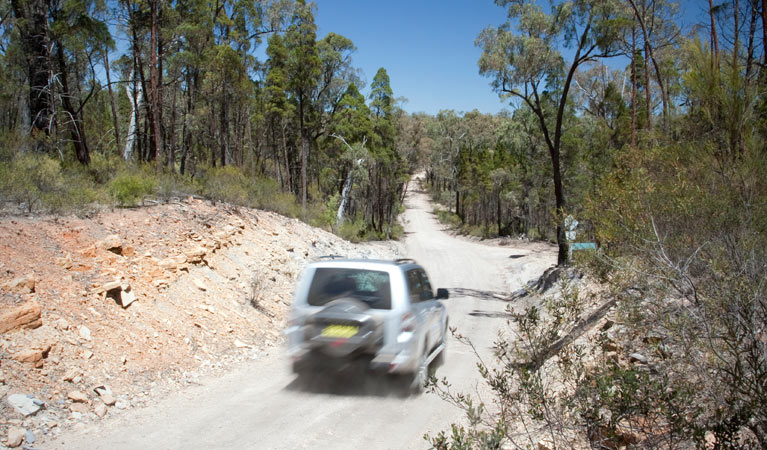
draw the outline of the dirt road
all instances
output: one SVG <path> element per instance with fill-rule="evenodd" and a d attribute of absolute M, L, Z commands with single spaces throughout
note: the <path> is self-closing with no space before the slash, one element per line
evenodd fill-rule
<path fill-rule="evenodd" d="M 344 379 L 340 381 L 320 380 L 309 385 L 297 381 L 290 371 L 288 362 L 280 350 L 221 378 L 210 379 L 159 400 L 153 406 L 126 411 L 63 434 L 55 441 L 44 443 L 41 448 L 130 449 L 141 448 L 313 449 L 318 448 L 351 449 L 400 449 L 425 448 L 424 433 L 449 429 L 449 423 L 462 420 L 462 413 L 434 395 L 403 396 L 396 385 L 375 380 Z M 411 190 L 403 219 L 407 233 L 404 254 L 424 265 L 435 287 L 449 287 L 452 296 L 447 302 L 451 323 L 461 334 L 470 337 L 483 357 L 491 358 L 491 346 L 499 327 L 506 326 L 502 314 L 507 304 L 503 298 L 556 261 L 554 247 L 509 240 L 508 245 L 486 244 L 449 236 L 435 220 L 425 194 Z M 479 381 L 474 355 L 455 342 L 449 342 L 446 365 L 439 369 L 438 376 L 445 376 L 459 389 L 472 391 Z"/>

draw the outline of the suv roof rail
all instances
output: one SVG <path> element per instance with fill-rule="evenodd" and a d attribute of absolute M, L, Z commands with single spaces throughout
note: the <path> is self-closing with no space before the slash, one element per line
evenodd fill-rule
<path fill-rule="evenodd" d="M 336 259 L 340 259 L 345 258 L 341 255 L 333 254 L 329 255 L 323 255 L 318 257 L 317 259 L 320 260 L 324 260 L 329 259 L 331 260 Z"/>
<path fill-rule="evenodd" d="M 416 262 L 414 259 L 410 258 L 399 258 L 394 261 L 398 264 L 416 264 Z"/>

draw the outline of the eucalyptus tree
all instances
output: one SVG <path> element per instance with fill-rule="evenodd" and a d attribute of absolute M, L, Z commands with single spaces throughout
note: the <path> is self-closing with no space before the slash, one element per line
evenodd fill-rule
<path fill-rule="evenodd" d="M 566 197 L 562 180 L 561 153 L 566 108 L 574 75 L 582 64 L 602 58 L 615 56 L 618 52 L 615 45 L 620 21 L 617 16 L 620 10 L 613 1 L 585 0 L 554 2 L 548 14 L 533 0 L 496 0 L 497 4 L 508 8 L 508 21 L 498 28 L 490 27 L 483 30 L 476 41 L 483 51 L 479 61 L 480 74 L 492 78 L 492 86 L 502 97 L 519 99 L 534 112 L 548 149 L 552 165 L 557 222 L 558 265 L 566 265 L 568 261 L 568 247 L 563 225 L 567 210 Z M 567 48 L 570 59 L 566 64 L 562 48 Z"/>
<path fill-rule="evenodd" d="M 284 44 L 284 38 L 279 34 L 273 34 L 268 41 L 267 54 L 268 58 L 267 63 L 268 70 L 265 81 L 264 94 L 266 102 L 266 118 L 277 178 L 280 185 L 293 192 L 290 158 L 288 152 L 286 133 L 289 118 L 292 110 L 292 106 L 287 97 L 287 75 L 286 68 L 288 56 L 288 51 Z M 279 145 L 280 151 L 276 150 Z"/>
<path fill-rule="evenodd" d="M 360 81 L 352 64 L 351 55 L 357 50 L 351 40 L 341 35 L 331 32 L 317 43 L 317 51 L 320 64 L 320 73 L 316 89 L 312 99 L 316 114 L 313 126 L 312 140 L 316 142 L 321 137 L 327 133 L 329 126 L 333 121 L 343 96 L 347 93 L 347 89 L 352 83 L 359 84 Z"/>
<path fill-rule="evenodd" d="M 371 84 L 371 91 L 369 95 L 371 111 L 373 115 L 373 127 L 378 140 L 377 145 L 371 146 L 371 154 L 375 161 L 371 169 L 371 177 L 372 189 L 374 193 L 370 221 L 372 227 L 380 233 L 390 237 L 391 228 L 404 183 L 405 168 L 403 159 L 396 149 L 397 128 L 395 122 L 397 113 L 389 77 L 386 71 L 382 66 L 377 72 Z"/>
<path fill-rule="evenodd" d="M 468 132 L 460 116 L 453 110 L 440 110 L 430 125 L 429 134 L 434 144 L 434 151 L 431 156 L 427 177 L 438 193 L 449 190 L 454 191 L 455 196 L 454 203 L 456 215 L 460 211 L 460 187 L 457 174 L 457 160 L 461 144 Z"/>
<path fill-rule="evenodd" d="M 305 0 L 297 0 L 294 9 L 290 24 L 285 35 L 285 44 L 288 49 L 287 71 L 288 75 L 288 89 L 297 104 L 297 109 L 301 147 L 301 205 L 306 208 L 307 196 L 307 174 L 310 145 L 309 116 L 311 112 L 311 104 L 312 96 L 318 84 L 321 71 L 321 63 L 318 52 L 316 40 L 316 26 L 311 6 L 306 4 Z"/>
<path fill-rule="evenodd" d="M 29 111 L 33 130 L 52 134 L 60 119 L 67 126 L 76 158 L 82 165 L 90 164 L 90 149 L 87 143 L 84 108 L 101 87 L 97 80 L 95 65 L 105 50 L 115 45 L 105 23 L 99 17 L 98 11 L 103 5 L 94 1 L 12 0 L 11 9 L 26 58 L 29 88 Z M 60 115 L 57 109 L 60 104 L 61 108 Z M 59 148 L 62 155 L 64 150 Z"/>
<path fill-rule="evenodd" d="M 410 171 L 423 167 L 428 161 L 434 150 L 434 143 L 429 134 L 429 127 L 433 117 L 424 113 L 418 113 L 408 114 L 401 112 L 398 116 L 396 121 L 397 125 L 397 143 L 396 145 L 398 153 L 403 156 Z"/>
<path fill-rule="evenodd" d="M 52 71 L 50 25 L 49 11 L 51 7 L 51 0 L 12 0 L 11 5 L 19 37 L 21 49 L 24 55 L 27 68 L 27 78 L 29 86 L 29 113 L 33 130 L 49 134 L 52 130 L 54 110 L 54 101 L 49 82 Z"/>
<path fill-rule="evenodd" d="M 355 83 L 350 83 L 347 88 L 338 106 L 334 121 L 330 126 L 330 136 L 341 145 L 330 145 L 326 152 L 327 162 L 326 170 L 335 180 L 346 180 L 343 184 L 335 183 L 333 194 L 337 194 L 340 189 L 341 198 L 337 216 L 337 224 L 343 224 L 344 213 L 348 210 L 353 217 L 361 205 L 365 216 L 364 207 L 369 203 L 364 193 L 369 192 L 367 166 L 371 163 L 367 145 L 375 143 L 376 139 L 370 110 L 366 104 L 364 96 L 360 93 Z M 359 187 L 352 192 L 354 186 Z"/>

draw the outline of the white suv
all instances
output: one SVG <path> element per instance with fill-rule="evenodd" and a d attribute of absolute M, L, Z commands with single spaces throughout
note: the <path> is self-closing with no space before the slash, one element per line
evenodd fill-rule
<path fill-rule="evenodd" d="M 293 371 L 299 374 L 312 371 L 319 367 L 338 367 L 351 360 L 360 360 L 371 369 L 393 374 L 405 374 L 409 376 L 411 389 L 417 392 L 421 390 L 428 376 L 430 364 L 437 358 L 443 358 L 448 330 L 447 310 L 440 300 L 449 297 L 447 289 L 438 289 L 435 296 L 428 278 L 423 268 L 410 259 L 399 259 L 394 261 L 338 259 L 327 257 L 322 260 L 308 265 L 299 280 L 286 333 L 289 354 L 293 361 Z"/>

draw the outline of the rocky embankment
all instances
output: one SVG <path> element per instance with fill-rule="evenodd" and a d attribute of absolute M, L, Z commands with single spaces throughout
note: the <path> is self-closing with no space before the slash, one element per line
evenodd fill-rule
<path fill-rule="evenodd" d="M 163 394 L 196 382 L 200 377 L 225 371 L 244 361 L 257 360 L 278 349 L 296 278 L 307 261 L 327 254 L 391 258 L 399 252 L 394 244 L 355 245 L 296 220 L 271 213 L 190 199 L 141 209 L 116 210 L 89 217 L 0 218 L 0 447 L 34 447 L 35 441 L 65 428 L 147 404 Z"/>

